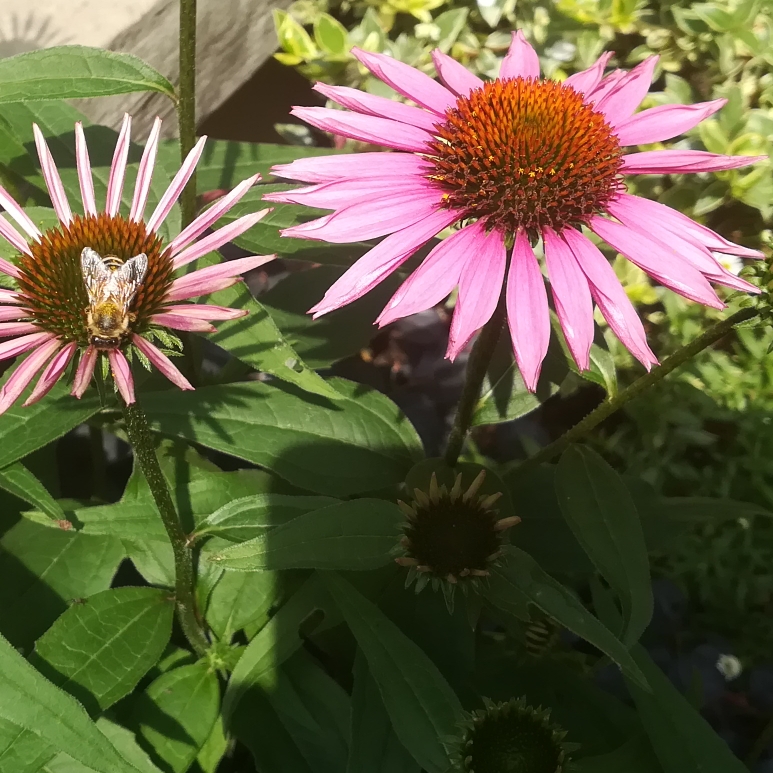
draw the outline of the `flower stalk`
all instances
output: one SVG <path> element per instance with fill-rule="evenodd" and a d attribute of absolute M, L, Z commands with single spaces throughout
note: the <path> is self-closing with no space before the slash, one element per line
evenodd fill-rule
<path fill-rule="evenodd" d="M 663 361 L 663 363 L 634 381 L 614 397 L 604 402 L 563 435 L 520 464 L 514 469 L 516 474 L 526 473 L 536 468 L 539 464 L 549 461 L 560 454 L 571 444 L 580 440 L 606 419 L 629 402 L 659 382 L 674 370 L 694 357 L 709 346 L 717 342 L 731 331 L 734 326 L 758 316 L 760 312 L 757 308 L 749 307 L 740 310 L 714 325 L 692 341 L 679 349 Z"/>
<path fill-rule="evenodd" d="M 146 415 L 137 402 L 124 406 L 123 411 L 128 438 L 140 469 L 146 480 L 172 545 L 175 568 L 175 599 L 180 625 L 191 646 L 198 655 L 202 655 L 209 649 L 209 643 L 198 616 L 195 601 L 195 576 L 191 551 L 159 463 Z"/>
<path fill-rule="evenodd" d="M 177 107 L 178 115 L 181 158 L 183 162 L 196 143 L 196 28 L 197 6 L 196 0 L 180 0 L 179 51 L 179 82 Z M 182 215 L 182 227 L 184 228 L 194 220 L 196 211 L 196 176 L 194 171 L 183 191 L 180 200 Z"/>
<path fill-rule="evenodd" d="M 445 454 L 445 462 L 452 467 L 456 465 L 473 418 L 475 407 L 479 399 L 482 385 L 494 351 L 500 336 L 505 317 L 505 301 L 503 295 L 494 313 L 482 329 L 471 351 L 467 366 L 465 381 L 452 428 L 447 443 Z"/>

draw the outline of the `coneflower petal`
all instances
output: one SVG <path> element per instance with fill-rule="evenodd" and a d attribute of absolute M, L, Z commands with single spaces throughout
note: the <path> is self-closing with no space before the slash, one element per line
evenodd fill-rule
<path fill-rule="evenodd" d="M 156 158 L 162 120 L 157 117 L 154 122 L 150 133 L 139 165 L 131 209 L 129 217 L 131 221 L 138 221 L 142 219 L 146 205 Z"/>
<path fill-rule="evenodd" d="M 23 404 L 25 407 L 33 404 L 41 399 L 51 390 L 61 377 L 69 364 L 77 348 L 77 342 L 71 342 L 61 349 L 56 354 L 46 367 L 39 379 L 31 394 Z"/>
<path fill-rule="evenodd" d="M 30 382 L 43 367 L 48 360 L 60 346 L 61 342 L 57 338 L 52 338 L 36 347 L 17 368 L 8 379 L 0 391 L 0 414 L 4 413 L 19 397 Z"/>
<path fill-rule="evenodd" d="M 114 216 L 118 213 L 123 192 L 123 187 L 130 143 L 131 121 L 129 114 L 124 114 L 122 125 L 116 145 L 113 158 L 108 182 L 106 202 L 106 211 L 108 215 Z"/>
<path fill-rule="evenodd" d="M 134 384 L 130 366 L 125 356 L 121 350 L 117 349 L 110 349 L 107 353 L 114 380 L 119 393 L 127 405 L 133 404 L 135 401 Z"/>
<path fill-rule="evenodd" d="M 78 178 L 85 214 L 93 216 L 97 215 L 96 203 L 90 159 L 82 124 L 81 122 L 76 122 L 75 127 L 76 151 L 76 159 Z"/>
<path fill-rule="evenodd" d="M 33 133 L 44 179 L 55 211 L 61 222 L 68 225 L 72 219 L 71 209 L 57 168 L 44 137 L 37 124 L 33 124 Z"/>

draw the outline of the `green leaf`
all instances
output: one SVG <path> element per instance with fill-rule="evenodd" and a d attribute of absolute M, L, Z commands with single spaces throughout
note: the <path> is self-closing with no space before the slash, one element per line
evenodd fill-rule
<path fill-rule="evenodd" d="M 314 37 L 317 44 L 324 52 L 333 56 L 345 56 L 350 47 L 347 29 L 336 19 L 329 14 L 325 13 L 321 13 L 316 19 L 314 25 Z"/>
<path fill-rule="evenodd" d="M 287 341 L 303 359 L 307 366 L 315 368 L 327 367 L 343 358 L 356 354 L 366 347 L 375 334 L 375 320 L 401 282 L 397 274 L 387 277 L 364 296 L 331 314 L 314 319 L 307 311 L 322 299 L 327 289 L 343 274 L 344 270 L 334 266 L 316 266 L 303 271 L 293 272 L 260 297 L 261 301 Z"/>
<path fill-rule="evenodd" d="M 229 308 L 245 309 L 250 313 L 242 318 L 219 323 L 217 332 L 209 337 L 212 342 L 220 346 L 241 361 L 259 371 L 271 374 L 308 392 L 334 400 L 338 398 L 336 390 L 303 362 L 300 356 L 285 339 L 266 308 L 258 301 L 253 298 L 247 288 L 241 283 L 210 296 L 203 300 Z"/>
<path fill-rule="evenodd" d="M 101 409 L 97 397 L 88 397 L 78 400 L 69 395 L 69 387 L 60 382 L 49 394 L 46 398 L 26 408 L 17 403 L 0 416 L 0 468 L 6 467 L 63 435 L 70 430 L 89 419 Z"/>
<path fill-rule="evenodd" d="M 47 517 L 56 521 L 63 521 L 68 520 L 61 506 L 46 489 L 41 481 L 18 461 L 0 470 L 0 488 L 39 508 Z"/>
<path fill-rule="evenodd" d="M 26 730 L 17 725 L 0 717 L 0 769 L 11 771 L 15 773 L 39 773 L 43 765 L 56 755 L 56 750 L 48 743 L 30 730 Z"/>
<path fill-rule="evenodd" d="M 143 91 L 152 91 L 164 94 L 172 99 L 176 99 L 174 88 L 169 81 L 140 59 L 132 55 L 83 46 L 58 46 L 20 54 L 0 61 L 0 103 L 41 100 L 54 100 L 102 96 Z"/>
<path fill-rule="evenodd" d="M 317 49 L 306 31 L 292 16 L 283 10 L 274 9 L 273 13 L 275 26 L 280 45 L 289 52 L 305 58 L 313 58 L 317 56 Z"/>
<path fill-rule="evenodd" d="M 137 773 L 137 769 L 126 761 L 95 725 L 78 702 L 44 678 L 13 648 L 7 640 L 0 636 L 0 720 L 18 727 L 20 734 L 24 731 L 38 737 L 43 744 L 47 744 L 56 751 L 67 753 L 72 758 L 98 773 Z"/>
<path fill-rule="evenodd" d="M 331 382 L 342 396 L 334 404 L 301 392 L 290 386 L 256 382 L 209 387 L 186 393 L 156 393 L 147 395 L 143 401 L 154 429 L 164 434 L 183 438 L 260 465 L 298 486 L 325 495 L 344 496 L 400 483 L 421 451 L 421 444 L 412 426 L 395 405 L 385 397 L 361 385 L 336 379 Z"/>
<path fill-rule="evenodd" d="M 240 702 L 253 687 L 273 683 L 276 668 L 303 645 L 298 632 L 302 623 L 313 616 L 329 612 L 331 606 L 330 601 L 317 576 L 312 576 L 287 601 L 246 647 L 230 677 L 223 701 L 222 713 L 228 725 L 239 712 L 235 711 Z"/>
<path fill-rule="evenodd" d="M 512 596 L 522 596 L 565 627 L 592 644 L 616 662 L 633 681 L 647 689 L 646 680 L 626 648 L 599 620 L 589 613 L 577 598 L 566 588 L 544 572 L 530 555 L 512 546 L 505 546 L 507 560 L 503 567 L 493 569 L 486 593 L 487 600 L 507 612 Z"/>
<path fill-rule="evenodd" d="M 253 623 L 258 622 L 267 623 L 269 616 L 269 611 L 276 606 L 282 593 L 282 583 L 278 575 L 272 572 L 250 573 L 224 571 L 215 585 L 209 598 L 206 616 L 207 623 L 219 638 L 228 642 L 236 632 Z"/>
<path fill-rule="evenodd" d="M 627 488 L 618 474 L 595 451 L 574 445 L 564 453 L 557 467 L 556 490 L 564 517 L 588 556 L 618 596 L 622 605 L 625 624 L 624 642 L 629 645 L 637 641 L 649 624 L 653 610 L 653 602 L 647 549 L 638 513 Z"/>
<path fill-rule="evenodd" d="M 393 559 L 390 552 L 399 541 L 399 527 L 404 518 L 396 504 L 380 499 L 363 498 L 336 504 L 300 515 L 251 540 L 228 548 L 207 558 L 229 569 L 249 572 L 301 568 L 352 570 L 369 570 L 390 564 Z"/>
<path fill-rule="evenodd" d="M 244 542 L 258 536 L 268 530 L 293 519 L 300 515 L 335 504 L 337 500 L 329 497 L 313 496 L 298 496 L 278 494 L 259 494 L 232 500 L 214 512 L 200 523 L 194 532 L 194 536 L 214 535 L 236 542 Z"/>
<path fill-rule="evenodd" d="M 174 607 L 172 598 L 168 592 L 151 588 L 136 588 L 126 587 L 104 591 L 70 607 L 36 643 L 32 663 L 55 684 L 78 698 L 92 715 L 104 710 L 130 692 L 149 669 L 157 662 L 169 641 Z"/>
<path fill-rule="evenodd" d="M 85 598 L 109 588 L 116 569 L 126 554 L 120 542 L 114 538 L 87 535 L 21 520 L 4 534 L 0 543 L 0 631 L 17 647 L 31 649 L 33 643 L 67 607 L 69 601 Z"/>
<path fill-rule="evenodd" d="M 651 745 L 643 735 L 637 735 L 616 750 L 607 754 L 597 756 L 583 757 L 574 761 L 572 770 L 576 773 L 622 773 L 664 773 L 653 752 Z"/>
<path fill-rule="evenodd" d="M 134 705 L 134 724 L 145 741 L 152 749 L 154 761 L 161 764 L 165 770 L 180 773 L 187 770 L 208 739 L 217 718 L 220 699 L 218 679 L 207 661 L 201 661 L 194 664 L 178 667 L 161 675 L 148 686 L 147 690 L 138 697 Z"/>
<path fill-rule="evenodd" d="M 323 573 L 325 584 L 341 611 L 368 663 L 369 668 L 378 687 L 397 736 L 416 761 L 429 773 L 445 773 L 449 766 L 449 760 L 440 739 L 456 734 L 458 722 L 462 719 L 462 708 L 458 698 L 433 663 L 416 644 L 404 635 L 398 627 L 349 583 L 336 573 Z"/>
<path fill-rule="evenodd" d="M 746 767 L 732 752 L 725 741 L 718 736 L 711 727 L 677 690 L 663 673 L 652 661 L 644 649 L 636 645 L 633 651 L 635 661 L 645 676 L 651 691 L 642 690 L 636 683 L 629 683 L 629 688 L 636 705 L 639 716 L 665 773 L 684 773 L 688 771 L 699 771 L 703 773 L 748 773 Z"/>
<path fill-rule="evenodd" d="M 258 185 L 250 191 L 228 212 L 218 222 L 222 227 L 242 216 L 268 206 L 273 207 L 273 211 L 264 217 L 256 225 L 234 240 L 237 245 L 255 254 L 278 254 L 282 257 L 330 265 L 349 266 L 369 249 L 370 245 L 362 243 L 328 245 L 324 243 L 281 236 L 279 231 L 320 216 L 326 212 L 305 206 L 262 202 L 263 195 L 272 192 L 292 190 L 295 186 L 284 184 Z"/>
<path fill-rule="evenodd" d="M 605 349 L 594 342 L 591 346 L 589 357 L 589 369 L 585 371 L 580 371 L 575 363 L 565 339 L 560 322 L 555 312 L 551 311 L 551 323 L 553 335 L 563 352 L 568 366 L 571 371 L 585 379 L 601 386 L 605 389 L 610 397 L 617 393 L 617 376 L 612 355 Z"/>
<path fill-rule="evenodd" d="M 345 773 L 419 773 L 419 764 L 413 760 L 394 732 L 377 684 L 370 673 L 362 651 L 358 651 L 355 661 L 353 676 L 354 680 L 351 702 L 351 713 L 352 721 L 350 751 Z"/>

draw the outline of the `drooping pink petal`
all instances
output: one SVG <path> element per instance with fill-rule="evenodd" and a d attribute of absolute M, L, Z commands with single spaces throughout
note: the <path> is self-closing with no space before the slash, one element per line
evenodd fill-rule
<path fill-rule="evenodd" d="M 27 322 L 0 322 L 0 338 L 7 338 L 13 336 L 23 336 L 34 333 L 40 332 L 40 328 L 33 323 Z"/>
<path fill-rule="evenodd" d="M 399 193 L 389 198 L 363 202 L 344 209 L 332 215 L 283 230 L 281 235 L 337 243 L 342 243 L 377 238 L 417 223 L 437 211 L 442 195 L 439 190 L 429 190 L 421 192 Z"/>
<path fill-rule="evenodd" d="M 0 214 L 0 235 L 7 241 L 17 250 L 31 256 L 31 252 L 28 243 L 8 221 Z M 18 276 L 16 269 L 7 261 L 0 258 L 0 271 L 13 276 Z M 15 273 L 11 273 L 8 269 L 9 265 Z"/>
<path fill-rule="evenodd" d="M 391 234 L 357 260 L 327 291 L 323 299 L 309 311 L 316 318 L 341 307 L 364 295 L 406 261 L 417 250 L 446 227 L 460 218 L 461 213 L 450 210 L 441 209 L 414 225 Z"/>
<path fill-rule="evenodd" d="M 39 241 L 41 236 L 41 232 L 26 213 L 4 188 L 0 185 L 0 204 L 7 212 L 10 217 L 35 241 Z"/>
<path fill-rule="evenodd" d="M 132 342 L 148 359 L 158 370 L 174 384 L 183 390 L 193 390 L 195 389 L 168 357 L 149 341 L 137 334 L 133 334 Z"/>
<path fill-rule="evenodd" d="M 448 108 L 456 104 L 456 96 L 439 83 L 417 69 L 384 54 L 370 53 L 355 47 L 351 49 L 351 54 L 372 73 L 399 93 L 418 104 L 442 116 Z"/>
<path fill-rule="evenodd" d="M 594 104 L 602 99 L 613 90 L 626 75 L 626 71 L 619 69 L 615 69 L 600 81 L 600 83 L 591 91 L 585 94 L 584 101 L 588 104 Z"/>
<path fill-rule="evenodd" d="M 656 222 L 661 226 L 710 250 L 751 258 L 764 258 L 763 253 L 733 243 L 706 227 L 696 222 L 674 209 L 658 202 L 629 194 L 618 193 L 607 208 L 609 212 L 615 216 L 626 213 L 628 217 L 649 219 L 649 222 Z"/>
<path fill-rule="evenodd" d="M 244 216 L 215 231 L 179 253 L 173 260 L 174 269 L 177 269 L 222 246 L 251 228 L 272 210 L 264 209 Z"/>
<path fill-rule="evenodd" d="M 377 199 L 392 198 L 395 194 L 395 179 L 349 179 L 264 195 L 264 201 L 283 203 L 292 203 L 321 208 L 339 210 L 368 200 L 373 201 Z M 430 181 L 418 176 L 406 176 L 401 182 L 399 190 L 402 195 L 411 192 L 421 193 L 427 190 L 436 190 Z"/>
<path fill-rule="evenodd" d="M 593 312 L 593 303 L 588 282 L 567 243 L 550 228 L 543 228 L 543 237 L 547 271 L 556 310 L 568 346 L 577 365 L 580 370 L 587 370 L 590 364 L 589 355 L 594 333 Z"/>
<path fill-rule="evenodd" d="M 453 361 L 464 348 L 475 333 L 489 321 L 497 306 L 502 289 L 506 264 L 506 250 L 502 233 L 495 229 L 487 234 L 480 220 L 470 227 L 474 229 L 470 234 L 470 253 L 460 275 L 458 295 L 449 334 L 449 340 L 446 357 Z"/>
<path fill-rule="evenodd" d="M 432 136 L 425 130 L 389 119 L 321 107 L 293 107 L 291 114 L 319 129 L 360 141 L 411 152 L 426 152 Z"/>
<path fill-rule="evenodd" d="M 163 307 L 163 312 L 170 312 L 180 316 L 204 320 L 231 320 L 243 317 L 249 313 L 247 310 L 231 308 L 213 305 L 199 304 L 185 304 L 181 305 L 168 305 Z"/>
<path fill-rule="evenodd" d="M 302 158 L 287 164 L 280 164 L 272 167 L 271 174 L 287 179 L 315 183 L 322 183 L 340 180 L 390 177 L 391 178 L 428 173 L 432 169 L 427 160 L 412 153 L 392 152 L 367 152 Z"/>
<path fill-rule="evenodd" d="M 52 333 L 36 331 L 36 332 L 19 337 L 8 341 L 0 342 L 0 361 L 10 359 L 45 343 L 56 336 Z"/>
<path fill-rule="evenodd" d="M 33 124 L 33 132 L 42 172 L 54 209 L 60 221 L 65 224 L 69 224 L 72 219 L 72 214 L 60 176 L 44 137 L 37 124 Z"/>
<path fill-rule="evenodd" d="M 646 59 L 621 78 L 611 90 L 595 103 L 594 109 L 603 113 L 610 124 L 614 127 L 631 116 L 641 103 L 648 92 L 652 81 L 655 67 L 659 58 L 656 54 Z"/>
<path fill-rule="evenodd" d="M 235 260 L 227 261 L 194 271 L 173 281 L 169 291 L 163 300 L 167 302 L 186 300 L 203 295 L 207 295 L 230 286 L 241 281 L 241 275 L 275 259 L 275 254 L 266 256 L 251 256 Z"/>
<path fill-rule="evenodd" d="M 531 45 L 527 41 L 521 29 L 512 34 L 512 41 L 508 52 L 502 62 L 498 79 L 514 78 L 519 77 L 537 79 L 540 75 L 540 67 L 538 55 Z"/>
<path fill-rule="evenodd" d="M 169 213 L 192 175 L 202 154 L 206 140 L 206 136 L 202 136 L 188 155 L 162 197 L 147 223 L 147 230 L 152 232 L 157 230 Z"/>
<path fill-rule="evenodd" d="M 17 320 L 29 316 L 29 311 L 18 306 L 0 306 L 0 322 Z"/>
<path fill-rule="evenodd" d="M 261 177 L 259 173 L 242 182 L 201 214 L 182 231 L 170 244 L 170 253 L 174 257 L 233 207 Z M 264 215 L 272 210 L 266 209 Z"/>
<path fill-rule="evenodd" d="M 657 359 L 647 344 L 646 335 L 642 322 L 610 264 L 597 247 L 578 231 L 572 228 L 565 228 L 561 234 L 571 249 L 578 264 L 588 280 L 593 298 L 616 336 L 637 359 L 649 370 L 653 364 L 657 364 Z"/>
<path fill-rule="evenodd" d="M 78 178 L 84 209 L 86 215 L 96 216 L 97 212 L 96 205 L 92 173 L 87 144 L 81 122 L 76 122 L 75 127 L 76 153 L 76 161 Z"/>
<path fill-rule="evenodd" d="M 377 323 L 381 327 L 401 318 L 429 309 L 447 297 L 459 282 L 465 263 L 472 259 L 483 229 L 482 222 L 478 222 L 461 229 L 436 245 L 416 270 L 399 288 L 377 319 Z"/>
<path fill-rule="evenodd" d="M 108 181 L 106 201 L 106 211 L 108 215 L 114 216 L 118 213 L 123 192 L 123 187 L 130 143 L 131 119 L 129 114 L 125 113 L 115 149 Z"/>
<path fill-rule="evenodd" d="M 515 240 L 507 283 L 506 297 L 508 324 L 517 363 L 527 389 L 533 393 L 536 389 L 542 365 L 548 349 L 550 337 L 550 315 L 546 288 L 540 268 L 525 231 L 519 230 Z"/>
<path fill-rule="evenodd" d="M 654 238 L 648 238 L 622 224 L 595 215 L 590 222 L 590 228 L 616 250 L 662 284 L 683 296 L 715 308 L 725 307 L 702 274 L 666 246 Z"/>
<path fill-rule="evenodd" d="M 14 304 L 18 304 L 22 303 L 22 299 L 20 298 L 18 294 L 12 291 L 3 289 L 0 288 L 0 303 Z"/>
<path fill-rule="evenodd" d="M 135 400 L 133 376 L 132 377 L 130 366 L 123 352 L 119 349 L 110 349 L 107 353 L 114 380 L 119 393 L 127 405 L 133 404 Z"/>
<path fill-rule="evenodd" d="M 767 156 L 730 156 L 694 150 L 660 150 L 630 153 L 622 157 L 623 164 L 621 172 L 627 174 L 663 174 L 713 172 L 741 168 L 767 159 Z"/>
<path fill-rule="evenodd" d="M 597 87 L 601 80 L 605 68 L 609 60 L 612 56 L 614 52 L 604 52 L 594 64 L 589 68 L 574 74 L 568 77 L 563 81 L 564 85 L 570 86 L 577 92 L 581 94 L 589 94 Z"/>
<path fill-rule="evenodd" d="M 188 318 L 189 316 L 163 312 L 153 315 L 150 319 L 151 323 L 173 329 L 190 332 L 211 333 L 216 332 L 216 328 L 204 320 Z"/>
<path fill-rule="evenodd" d="M 335 102 L 356 112 L 367 115 L 385 118 L 413 126 L 428 132 L 433 133 L 439 119 L 436 114 L 390 99 L 367 93 L 353 88 L 316 83 L 313 88 Z"/>
<path fill-rule="evenodd" d="M 71 395 L 79 399 L 83 396 L 91 381 L 94 371 L 98 355 L 98 350 L 93 346 L 89 346 L 82 354 L 74 377 Z"/>
<path fill-rule="evenodd" d="M 445 86 L 456 94 L 462 96 L 466 96 L 473 90 L 483 87 L 484 81 L 475 75 L 460 63 L 438 49 L 432 51 L 433 62 L 438 75 Z"/>
<path fill-rule="evenodd" d="M 139 165 L 129 218 L 132 221 L 136 222 L 142 219 L 146 205 L 156 158 L 162 120 L 157 117 L 154 121 Z"/>
<path fill-rule="evenodd" d="M 712 101 L 690 105 L 664 105 L 651 108 L 640 112 L 623 121 L 615 127 L 615 133 L 621 146 L 648 144 L 667 140 L 689 131 L 726 104 L 727 99 L 717 99 Z"/>
<path fill-rule="evenodd" d="M 63 374 L 70 362 L 77 348 L 77 342 L 71 342 L 57 352 L 56 354 L 46 367 L 39 379 L 31 394 L 23 404 L 24 407 L 31 405 L 43 398 L 54 386 Z"/>
<path fill-rule="evenodd" d="M 61 342 L 57 338 L 53 338 L 40 345 L 26 357 L 24 361 L 20 364 L 8 379 L 0 391 L 0 414 L 4 414 L 19 397 L 30 382 L 43 367 L 48 360 L 60 346 Z"/>

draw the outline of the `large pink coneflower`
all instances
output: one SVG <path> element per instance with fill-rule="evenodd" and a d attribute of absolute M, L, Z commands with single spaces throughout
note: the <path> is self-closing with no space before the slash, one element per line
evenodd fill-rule
<path fill-rule="evenodd" d="M 658 362 L 648 346 L 643 326 L 608 262 L 583 229 L 590 230 L 662 284 L 688 298 L 716 308 L 724 307 L 709 282 L 749 292 L 756 289 L 724 268 L 711 252 L 758 258 L 759 252 L 738 246 L 669 207 L 626 193 L 622 175 L 708 172 L 743 167 L 758 159 L 687 150 L 660 150 L 623 154 L 624 147 L 664 141 L 688 131 L 724 105 L 725 99 L 691 105 L 665 105 L 634 113 L 648 92 L 657 58 L 652 56 L 629 72 L 618 70 L 602 76 L 611 54 L 605 54 L 591 67 L 560 82 L 540 78 L 539 59 L 520 31 L 515 34 L 497 80 L 485 82 L 439 50 L 432 54 L 441 83 L 388 56 L 353 49 L 354 56 L 377 77 L 419 106 L 412 106 L 352 89 L 319 84 L 314 88 L 350 111 L 313 107 L 295 107 L 293 113 L 319 129 L 399 151 L 308 158 L 275 167 L 274 174 L 315 185 L 265 198 L 336 210 L 331 214 L 283 231 L 286 236 L 339 243 L 387 236 L 335 282 L 312 312 L 318 317 L 363 296 L 444 228 L 458 223 L 462 227 L 435 247 L 395 294 L 377 320 L 382 325 L 433 306 L 459 287 L 447 355 L 453 359 L 494 313 L 504 281 L 509 326 L 517 362 L 528 388 L 534 391 L 550 337 L 549 307 L 542 271 L 533 249 L 541 239 L 556 312 L 577 367 L 587 370 L 593 334 L 593 304 L 597 305 L 616 335 L 647 368 Z"/>
<path fill-rule="evenodd" d="M 241 198 L 259 178 L 258 174 L 244 181 L 197 218 L 167 245 L 157 233 L 192 174 L 205 146 L 203 136 L 189 154 L 149 218 L 144 217 L 157 150 L 161 121 L 156 119 L 140 161 L 131 207 L 127 215 L 120 212 L 130 140 L 131 118 L 126 115 L 121 129 L 111 166 L 104 209 L 97 208 L 87 146 L 81 124 L 75 124 L 77 168 L 84 215 L 72 213 L 54 160 L 37 125 L 33 129 L 43 174 L 59 224 L 43 234 L 10 195 L 0 186 L 0 203 L 20 231 L 0 215 L 0 233 L 19 253 L 13 263 L 0 258 L 0 271 L 15 280 L 16 290 L 0 289 L 0 362 L 29 352 L 0 390 L 0 414 L 10 407 L 39 373 L 40 377 L 24 405 L 36 402 L 61 378 L 77 353 L 79 360 L 74 373 L 72 394 L 80 398 L 90 384 L 98 359 L 106 357 L 117 389 L 127 405 L 135 402 L 133 379 L 127 352 L 152 365 L 182 390 L 194 388 L 152 339 L 168 341 L 167 329 L 198 332 L 215 332 L 210 321 L 235 319 L 247 311 L 183 302 L 228 287 L 241 280 L 241 274 L 270 260 L 274 256 L 253 256 L 205 268 L 177 277 L 175 272 L 244 232 L 271 210 L 263 210 L 242 217 L 202 239 L 196 240 Z"/>

